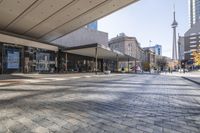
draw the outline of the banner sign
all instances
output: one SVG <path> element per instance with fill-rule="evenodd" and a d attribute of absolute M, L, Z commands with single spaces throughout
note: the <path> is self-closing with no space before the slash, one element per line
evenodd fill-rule
<path fill-rule="evenodd" d="M 20 63 L 20 55 L 19 51 L 9 51 L 8 49 L 7 54 L 7 68 L 10 69 L 19 69 Z"/>

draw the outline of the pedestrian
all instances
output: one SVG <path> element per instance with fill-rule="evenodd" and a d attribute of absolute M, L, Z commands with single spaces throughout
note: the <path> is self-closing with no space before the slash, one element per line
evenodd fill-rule
<path fill-rule="evenodd" d="M 170 66 L 168 69 L 168 73 L 170 73 Z"/>

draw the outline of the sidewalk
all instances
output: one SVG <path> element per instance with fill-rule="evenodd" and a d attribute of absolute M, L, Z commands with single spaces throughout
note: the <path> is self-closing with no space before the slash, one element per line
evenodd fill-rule
<path fill-rule="evenodd" d="M 106 75 L 102 73 L 98 73 L 97 75 L 93 73 L 71 73 L 69 74 L 6 74 L 0 75 L 0 86 L 7 84 L 11 84 L 17 83 L 15 84 L 24 83 L 32 83 L 45 82 L 58 81 L 67 80 L 71 80 L 83 78 L 100 77 L 119 75 L 121 74 L 115 74 L 115 73 L 107 75 Z"/>
<path fill-rule="evenodd" d="M 200 72 L 190 72 L 184 73 L 175 72 L 171 73 L 165 73 L 167 74 L 163 73 L 161 75 L 175 76 L 178 76 L 190 81 L 199 85 L 200 85 Z"/>

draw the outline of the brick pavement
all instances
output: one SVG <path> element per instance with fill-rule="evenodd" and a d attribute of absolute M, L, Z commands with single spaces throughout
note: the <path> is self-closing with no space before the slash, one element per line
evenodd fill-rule
<path fill-rule="evenodd" d="M 55 133 L 91 133 L 119 133 L 200 133 L 200 90 L 198 86 L 180 77 L 176 77 L 163 75 L 124 75 L 84 78 L 81 79 L 56 81 L 19 84 L 15 84 L 10 86 L 6 86 L 0 87 L 0 133 L 7 133 L 46 133 L 50 132 Z"/>

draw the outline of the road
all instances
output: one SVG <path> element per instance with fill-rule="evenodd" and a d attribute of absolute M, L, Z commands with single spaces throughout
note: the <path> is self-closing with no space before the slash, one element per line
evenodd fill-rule
<path fill-rule="evenodd" d="M 25 83 L 21 82 L 14 84 L 2 85 L 0 88 L 0 133 L 32 133 L 30 132 L 46 133 L 50 132 L 55 133 L 66 133 L 70 132 L 77 133 L 112 133 L 110 132 L 117 133 L 200 133 L 200 87 L 197 85 L 180 77 L 161 75 L 144 75 L 124 74 L 122 75 L 80 78 L 69 80 L 51 80 L 43 82 L 39 82 Z"/>

